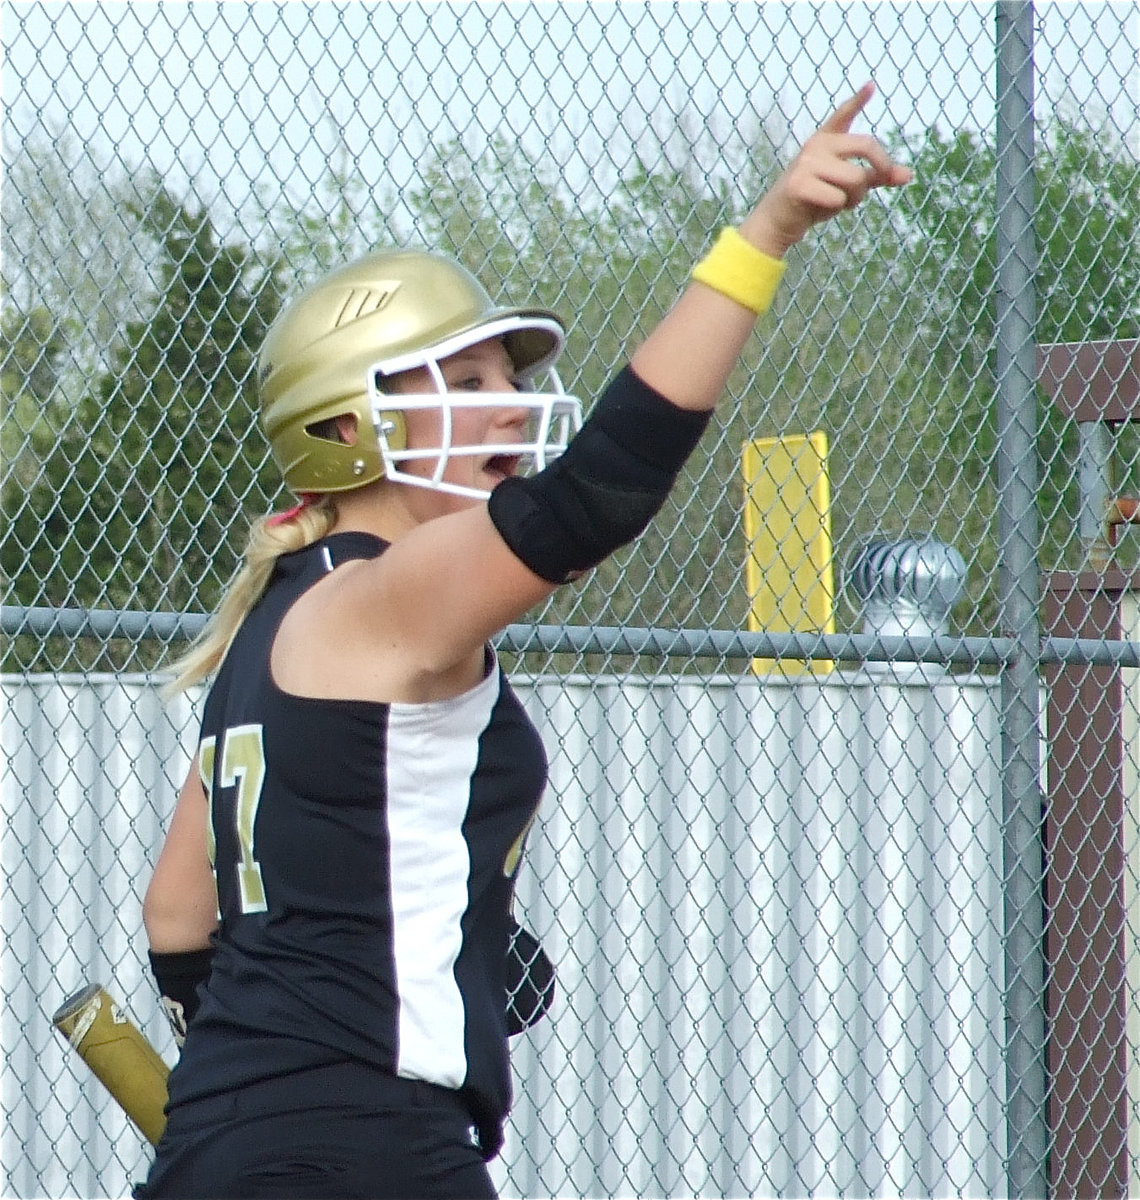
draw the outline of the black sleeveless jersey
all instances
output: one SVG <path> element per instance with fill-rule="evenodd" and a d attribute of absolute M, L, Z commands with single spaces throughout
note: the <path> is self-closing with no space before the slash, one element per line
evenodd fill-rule
<path fill-rule="evenodd" d="M 355 1058 L 397 1075 L 460 1090 L 479 1124 L 501 1121 L 510 1104 L 504 981 L 510 905 L 521 844 L 545 785 L 546 761 L 539 736 L 488 648 L 486 677 L 472 689 L 452 699 L 419 705 L 305 698 L 280 691 L 271 677 L 268 657 L 282 618 L 299 596 L 342 561 L 380 555 L 387 544 L 370 535 L 344 532 L 280 558 L 266 592 L 244 621 L 207 697 L 197 760 L 211 809 L 210 836 L 221 915 L 212 972 L 169 1085 L 173 1104 L 313 1066 Z"/>

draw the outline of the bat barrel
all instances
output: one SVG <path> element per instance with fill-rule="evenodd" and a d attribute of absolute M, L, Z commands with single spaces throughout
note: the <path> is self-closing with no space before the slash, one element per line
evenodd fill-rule
<path fill-rule="evenodd" d="M 164 1128 L 169 1068 L 129 1017 L 113 1000 L 100 984 L 90 984 L 67 998 L 52 1018 L 53 1025 L 72 1045 L 151 1144 L 157 1144 Z"/>

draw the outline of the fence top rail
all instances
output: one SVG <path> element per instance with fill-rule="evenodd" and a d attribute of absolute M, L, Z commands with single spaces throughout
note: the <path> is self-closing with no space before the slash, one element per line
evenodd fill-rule
<path fill-rule="evenodd" d="M 596 626 L 510 624 L 495 642 L 500 649 L 511 652 L 598 653 L 636 656 L 732 659 L 771 658 L 832 660 L 838 662 L 892 662 L 1006 666 L 1024 652 L 1021 643 L 1011 638 L 792 633 Z M 23 635 L 109 638 L 154 639 L 169 642 L 195 638 L 209 618 L 204 614 L 3 605 L 0 611 L 0 630 L 8 637 Z M 1121 640 L 1049 637 L 1042 639 L 1035 661 L 1044 664 L 1110 665 L 1140 668 L 1140 643 Z"/>

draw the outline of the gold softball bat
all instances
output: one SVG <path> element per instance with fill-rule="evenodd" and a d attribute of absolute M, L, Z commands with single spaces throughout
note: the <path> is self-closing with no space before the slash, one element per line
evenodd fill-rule
<path fill-rule="evenodd" d="M 90 984 L 68 997 L 52 1018 L 53 1024 L 79 1054 L 150 1143 L 156 1145 L 164 1129 L 169 1069 L 164 1061 L 127 1014 L 100 984 Z"/>

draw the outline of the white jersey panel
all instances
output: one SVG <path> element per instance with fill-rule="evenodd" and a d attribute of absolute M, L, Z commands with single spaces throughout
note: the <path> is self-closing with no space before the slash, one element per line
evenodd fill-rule
<path fill-rule="evenodd" d="M 464 1003 L 454 970 L 462 945 L 461 920 L 469 904 L 470 851 L 463 832 L 482 735 L 489 722 L 500 691 L 500 673 L 496 663 L 482 683 L 455 699 L 420 705 L 391 704 L 388 729 L 387 782 L 394 957 L 397 989 L 397 1074 L 460 1089 L 467 1074 Z"/>

